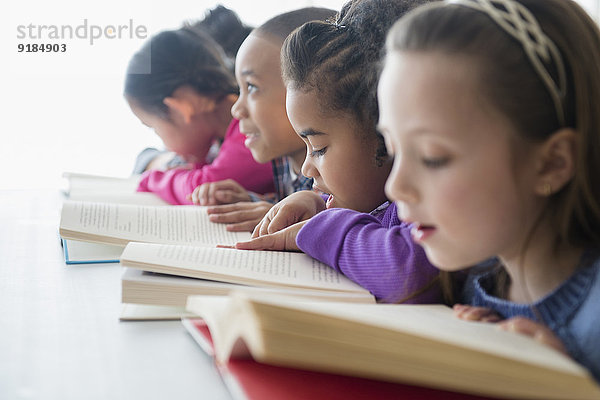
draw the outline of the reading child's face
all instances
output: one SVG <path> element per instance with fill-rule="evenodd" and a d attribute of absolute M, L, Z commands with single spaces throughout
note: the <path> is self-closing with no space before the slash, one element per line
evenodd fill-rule
<path fill-rule="evenodd" d="M 280 60 L 280 53 L 281 45 L 266 34 L 253 33 L 243 42 L 236 56 L 236 77 L 240 90 L 240 96 L 232 108 L 233 117 L 239 119 L 241 132 L 246 135 L 245 145 L 250 149 L 255 160 L 259 162 L 266 162 L 285 155 L 293 155 L 304 150 L 304 144 L 295 133 L 287 117 L 285 107 L 285 88 L 281 77 Z"/>
<path fill-rule="evenodd" d="M 204 162 L 207 155 L 213 142 L 214 138 L 203 125 L 201 121 L 195 120 L 190 123 L 184 123 L 180 118 L 176 117 L 170 119 L 148 112 L 141 107 L 133 100 L 128 100 L 131 110 L 143 124 L 153 129 L 163 142 L 167 149 L 176 153 L 183 158 L 186 162 L 193 163 Z"/>
<path fill-rule="evenodd" d="M 319 104 L 318 92 L 314 90 L 307 92 L 287 89 L 287 112 L 293 127 L 306 144 L 307 154 L 302 169 L 303 176 L 314 178 L 314 188 L 330 195 L 327 204 L 327 208 L 342 207 L 364 212 L 370 212 L 385 201 L 384 185 L 391 166 L 387 164 L 378 168 L 375 156 L 378 143 L 376 139 L 367 140 L 353 116 L 346 113 L 324 114 Z"/>
<path fill-rule="evenodd" d="M 471 265 L 496 255 L 503 257 L 518 257 L 526 233 L 536 209 L 533 185 L 534 168 L 530 157 L 519 157 L 530 150 L 517 136 L 509 121 L 495 109 L 478 88 L 478 73 L 472 60 L 430 53 L 393 52 L 388 55 L 379 85 L 380 126 L 390 153 L 394 155 L 394 165 L 386 186 L 388 197 L 398 202 L 399 218 L 414 223 L 413 238 L 424 247 L 431 262 L 442 269 L 454 270 Z"/>

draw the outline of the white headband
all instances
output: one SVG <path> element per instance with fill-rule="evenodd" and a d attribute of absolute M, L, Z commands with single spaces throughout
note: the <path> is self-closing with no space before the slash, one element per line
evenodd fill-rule
<path fill-rule="evenodd" d="M 553 42 L 542 30 L 536 19 L 530 11 L 519 2 L 512 0 L 451 0 L 447 3 L 465 6 L 485 13 L 489 16 L 504 30 L 520 42 L 531 63 L 546 86 L 553 100 L 560 125 L 565 127 L 565 117 L 563 103 L 566 93 L 566 76 L 564 64 L 560 53 L 557 47 Z M 558 82 L 554 81 L 542 61 L 548 65 L 554 60 L 558 74 Z M 505 11 L 498 7 L 503 6 Z"/>

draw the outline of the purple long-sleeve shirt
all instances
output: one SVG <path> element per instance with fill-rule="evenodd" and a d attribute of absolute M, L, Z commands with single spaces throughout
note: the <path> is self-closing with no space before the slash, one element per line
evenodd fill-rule
<path fill-rule="evenodd" d="M 438 275 L 439 270 L 432 266 L 426 257 L 423 249 L 412 240 L 409 226 L 398 219 L 395 203 L 384 209 L 379 208 L 370 214 L 340 208 L 324 210 L 310 219 L 298 233 L 296 243 L 302 251 L 337 270 L 368 290 L 381 302 L 397 302 L 409 296 L 416 294 L 408 299 L 405 303 L 435 303 L 442 302 L 441 288 L 437 283 L 424 292 L 415 294 L 426 286 Z"/>

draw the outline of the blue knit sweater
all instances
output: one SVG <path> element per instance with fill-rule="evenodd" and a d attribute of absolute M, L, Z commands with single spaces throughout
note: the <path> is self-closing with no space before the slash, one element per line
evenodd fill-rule
<path fill-rule="evenodd" d="M 537 314 L 543 321 L 561 340 L 572 357 L 588 369 L 594 377 L 596 381 L 600 382 L 600 255 L 589 252 L 584 255 L 576 272 L 567 280 L 552 292 L 543 298 L 532 304 L 518 304 L 494 296 L 495 280 L 496 272 L 489 272 L 473 271 L 464 288 L 464 295 L 463 300 L 465 304 L 490 308 L 494 310 L 505 318 L 521 316 L 534 320 L 538 320 Z"/>

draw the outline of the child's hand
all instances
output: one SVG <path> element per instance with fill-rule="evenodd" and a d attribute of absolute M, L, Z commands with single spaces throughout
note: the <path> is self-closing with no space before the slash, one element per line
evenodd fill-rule
<path fill-rule="evenodd" d="M 317 214 L 325 209 L 325 202 L 318 194 L 307 190 L 294 193 L 273 206 L 256 226 L 253 232 L 252 237 L 254 238 L 277 232 L 298 222 L 306 220 Z"/>
<path fill-rule="evenodd" d="M 261 201 L 259 202 L 239 202 L 234 204 L 211 206 L 207 210 L 210 222 L 225 223 L 228 231 L 246 231 L 251 232 L 273 205 L 270 203 Z"/>
<path fill-rule="evenodd" d="M 460 304 L 455 304 L 453 307 L 454 315 L 460 319 L 472 321 L 487 322 L 495 323 L 501 321 L 503 318 L 490 308 L 473 306 Z"/>
<path fill-rule="evenodd" d="M 553 348 L 565 354 L 567 354 L 566 348 L 562 342 L 548 327 L 543 324 L 535 322 L 529 319 L 522 317 L 513 317 L 498 324 L 500 328 L 507 331 L 523 334 L 532 338 L 537 341 Z"/>
<path fill-rule="evenodd" d="M 457 304 L 452 307 L 457 318 L 474 321 L 498 323 L 498 328 L 508 331 L 526 335 L 565 354 L 568 354 L 561 340 L 545 325 L 523 317 L 516 317 L 504 320 L 496 313 L 492 310 L 488 308 L 471 306 L 467 305 Z"/>
<path fill-rule="evenodd" d="M 228 204 L 252 200 L 245 188 L 235 181 L 231 179 L 227 179 L 222 181 L 205 183 L 195 188 L 191 195 L 189 197 L 193 204 L 208 205 Z"/>
<path fill-rule="evenodd" d="M 296 237 L 299 231 L 307 221 L 301 221 L 277 232 L 272 234 L 269 234 L 258 237 L 246 242 L 237 242 L 234 248 L 246 250 L 289 250 L 298 251 L 300 250 L 296 244 Z"/>

